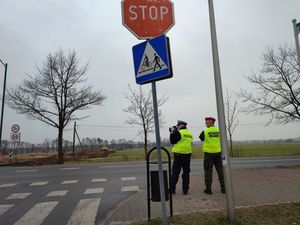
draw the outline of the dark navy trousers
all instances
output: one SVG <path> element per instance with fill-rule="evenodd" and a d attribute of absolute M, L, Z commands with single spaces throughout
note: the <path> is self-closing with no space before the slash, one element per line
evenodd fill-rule
<path fill-rule="evenodd" d="M 191 154 L 184 154 L 174 153 L 174 158 L 172 168 L 171 188 L 171 191 L 175 191 L 176 189 L 176 185 L 178 181 L 181 170 L 181 167 L 183 171 L 182 176 L 182 190 L 183 192 L 187 192 L 189 188 L 190 176 L 190 164 Z"/>

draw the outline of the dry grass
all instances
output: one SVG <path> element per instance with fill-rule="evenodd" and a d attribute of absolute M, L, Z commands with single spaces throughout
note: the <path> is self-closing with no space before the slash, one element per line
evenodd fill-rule
<path fill-rule="evenodd" d="M 257 207 L 245 208 L 236 210 L 236 220 L 234 223 L 230 223 L 225 212 L 194 213 L 188 214 L 176 215 L 170 222 L 171 225 L 300 225 L 300 203 L 291 203 L 289 204 L 282 204 L 261 206 Z M 148 222 L 144 222 L 132 223 L 132 225 L 162 225 L 161 219 L 155 219 Z"/>

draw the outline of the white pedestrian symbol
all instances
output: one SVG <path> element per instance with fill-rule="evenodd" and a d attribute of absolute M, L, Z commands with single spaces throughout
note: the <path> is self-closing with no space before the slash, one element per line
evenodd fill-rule
<path fill-rule="evenodd" d="M 159 55 L 151 45 L 150 43 L 147 43 L 141 62 L 139 68 L 137 75 L 137 77 L 139 77 L 153 73 L 164 69 L 168 69 L 168 68 L 162 59 Z"/>

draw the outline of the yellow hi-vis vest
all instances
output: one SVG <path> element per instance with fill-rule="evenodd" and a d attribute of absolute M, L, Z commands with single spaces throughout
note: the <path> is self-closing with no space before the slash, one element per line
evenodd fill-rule
<path fill-rule="evenodd" d="M 220 139 L 220 135 L 219 128 L 212 126 L 207 128 L 204 131 L 204 139 L 203 148 L 203 152 L 212 153 L 217 153 L 221 152 Z"/>
<path fill-rule="evenodd" d="M 180 130 L 179 130 L 181 137 L 180 141 L 179 141 L 173 146 L 172 151 L 173 152 L 175 153 L 186 154 L 192 153 L 192 146 L 193 136 L 191 132 L 186 129 L 182 129 Z"/>

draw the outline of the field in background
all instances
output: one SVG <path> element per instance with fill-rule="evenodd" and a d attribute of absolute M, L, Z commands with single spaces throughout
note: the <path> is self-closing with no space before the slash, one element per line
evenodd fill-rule
<path fill-rule="evenodd" d="M 142 148 L 137 149 L 109 150 L 104 152 L 100 150 L 87 150 L 74 153 L 76 156 L 74 161 L 71 152 L 65 153 L 65 163 L 73 163 L 100 162 L 109 162 L 132 161 L 141 161 L 145 160 L 144 151 Z M 288 143 L 287 142 L 283 143 L 279 143 L 241 144 L 235 144 L 233 147 L 234 153 L 233 157 L 252 157 L 275 156 L 287 156 L 300 155 L 300 142 L 292 142 Z M 0 163 L 8 163 L 10 162 L 16 165 L 35 165 L 52 164 L 56 163 L 57 159 L 57 153 L 53 153 L 37 152 L 39 153 L 18 154 L 11 160 L 8 159 L 8 155 L 1 156 Z M 193 152 L 192 159 L 202 159 L 203 157 L 202 146 L 193 146 Z M 151 159 L 154 160 L 158 157 L 155 150 L 151 155 Z M 164 160 L 168 158 L 163 151 L 162 156 Z M 167 148 L 170 152 L 172 148 Z"/>
<path fill-rule="evenodd" d="M 300 142 L 293 142 L 291 143 L 277 143 L 267 144 L 269 143 L 263 144 L 238 144 L 234 145 L 234 157 L 252 157 L 275 156 L 287 156 L 300 155 Z M 130 161 L 137 161 L 144 160 L 144 149 L 129 149 L 127 150 L 120 150 L 108 155 L 107 157 L 103 158 L 91 159 L 93 158 L 87 159 L 87 161 L 96 162 L 107 162 Z M 203 157 L 202 146 L 193 146 L 193 152 L 192 159 L 202 159 Z M 151 159 L 156 159 L 156 150 L 151 155 Z M 162 152 L 162 156 L 164 160 L 167 159 L 166 153 Z M 166 148 L 170 151 L 171 151 L 171 148 Z"/>

